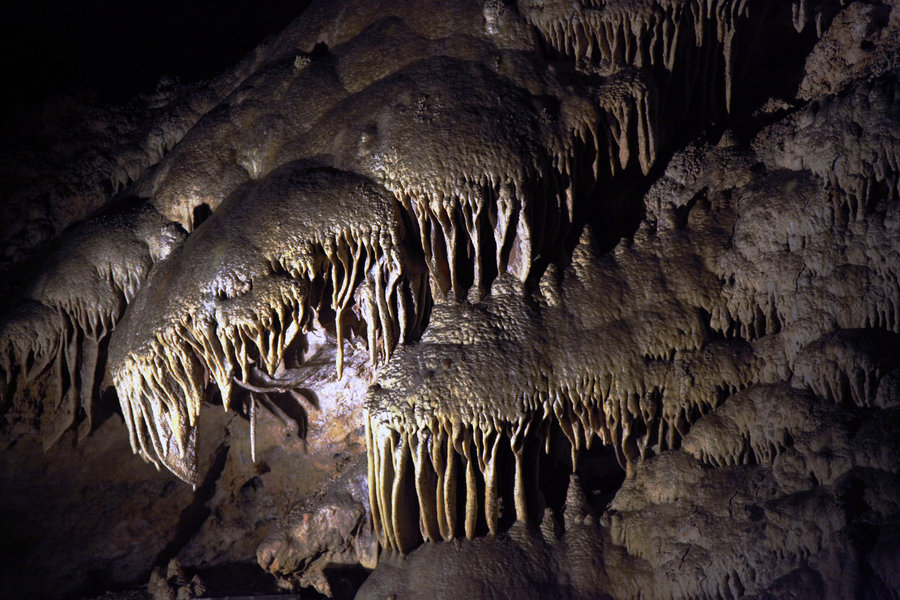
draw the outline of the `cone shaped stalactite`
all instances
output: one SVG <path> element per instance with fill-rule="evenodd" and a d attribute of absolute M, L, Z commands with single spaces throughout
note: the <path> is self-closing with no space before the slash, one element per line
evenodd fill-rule
<path fill-rule="evenodd" d="M 640 72 L 624 70 L 603 84 L 599 90 L 600 102 L 606 115 L 607 135 L 609 142 L 610 173 L 615 174 L 628 168 L 635 159 L 644 175 L 648 174 L 656 159 L 659 103 L 655 82 L 650 78 L 641 76 Z"/>
<path fill-rule="evenodd" d="M 442 56 L 415 62 L 341 102 L 300 143 L 308 153 L 330 155 L 337 166 L 370 176 L 395 194 L 415 225 L 431 278 L 432 295 L 438 299 L 451 292 L 461 299 L 473 285 L 484 290 L 496 274 L 509 270 L 524 281 L 542 251 L 564 239 L 572 223 L 575 199 L 586 197 L 597 177 L 597 163 L 609 144 L 601 123 L 606 110 L 641 111 L 641 124 L 655 124 L 645 113 L 654 111 L 653 96 L 638 86 L 612 85 L 569 97 L 551 76 L 537 73 L 515 53 L 508 54 L 508 69 L 499 73 L 478 60 L 464 60 Z M 631 151 L 652 161 L 651 145 L 638 141 L 637 120 L 624 124 L 613 142 L 626 159 Z M 382 107 L 376 115 L 370 112 L 372 103 Z M 593 162 L 594 180 L 589 179 Z"/>
<path fill-rule="evenodd" d="M 527 21 L 535 26 L 554 49 L 562 55 L 595 63 L 612 72 L 631 67 L 665 72 L 669 78 L 677 71 L 685 80 L 671 82 L 675 88 L 687 91 L 701 81 L 693 78 L 712 76 L 712 81 L 721 80 L 720 84 L 709 85 L 700 92 L 707 94 L 714 105 L 723 103 L 726 111 L 730 110 L 735 85 L 734 78 L 739 58 L 735 52 L 738 32 L 753 27 L 741 27 L 741 21 L 747 21 L 758 13 L 763 19 L 767 11 L 766 3 L 748 0 L 638 0 L 612 4 L 587 2 L 580 5 L 563 2 L 526 2 L 522 9 Z"/>
<path fill-rule="evenodd" d="M 40 302 L 26 301 L 9 314 L 2 327 L 2 345 L 0 351 L 0 407 L 7 410 L 7 404 L 12 402 L 11 392 L 16 392 L 18 382 L 26 386 L 52 365 L 59 368 L 62 341 L 61 334 L 66 328 L 65 320 L 60 314 Z M 60 377 L 58 381 L 58 401 L 65 397 L 66 391 Z"/>
<path fill-rule="evenodd" d="M 496 280 L 489 296 L 477 304 L 447 300 L 434 306 L 429 326 L 418 345 L 401 348 L 382 370 L 367 399 L 371 503 L 376 527 L 385 546 L 407 552 L 420 540 L 432 541 L 472 535 L 483 526 L 496 534 L 504 515 L 528 522 L 544 508 L 535 504 L 540 457 L 550 452 L 549 430 L 559 431 L 569 446 L 574 469 L 579 454 L 596 444 L 612 446 L 623 467 L 654 453 L 677 447 L 693 421 L 719 404 L 723 389 L 730 393 L 758 376 L 749 366 L 753 354 L 734 345 L 710 346 L 706 328 L 697 315 L 716 283 L 700 266 L 671 257 L 684 270 L 677 276 L 691 282 L 676 299 L 661 306 L 657 300 L 670 285 L 663 264 L 652 268 L 641 251 L 615 257 L 596 257 L 589 234 L 584 237 L 560 282 L 550 270 L 534 295 L 508 275 Z M 609 283 L 622 280 L 624 272 L 650 283 L 648 289 L 617 289 Z M 406 513 L 419 514 L 419 524 L 397 516 L 399 503 Z M 684 363 L 690 363 L 693 373 L 684 371 Z M 580 306 L 578 315 L 567 307 Z M 694 376 L 706 383 L 694 385 Z"/>
<path fill-rule="evenodd" d="M 256 542 L 235 539 L 248 525 L 278 540 L 257 554 L 261 567 L 299 587 L 311 582 L 325 595 L 341 595 L 345 564 L 379 565 L 357 597 L 461 596 L 683 598 L 877 595 L 896 586 L 898 392 L 900 388 L 900 96 L 897 79 L 898 12 L 887 2 L 826 0 L 485 0 L 312 3 L 308 12 L 174 112 L 166 127 L 152 126 L 141 148 L 109 150 L 110 203 L 33 257 L 38 268 L 0 318 L 0 433 L 10 433 L 9 449 L 38 426 L 46 447 L 77 428 L 80 458 L 124 442 L 83 436 L 106 420 L 114 386 L 133 452 L 198 487 L 190 504 L 163 554 L 215 562 Z M 264 517 L 296 500 L 296 527 Z M 155 572 L 157 591 L 169 593 L 181 567 Z M 202 412 L 218 402 L 250 421 Z M 193 580 L 178 593 L 201 594 Z M 93 199 L 72 214 L 94 211 Z"/>
<path fill-rule="evenodd" d="M 110 349 L 110 369 L 136 451 L 180 474 L 195 475 L 194 427 L 210 381 L 217 386 L 226 410 L 230 405 L 234 385 L 254 390 L 251 374 L 256 368 L 275 381 L 282 375 L 286 350 L 313 325 L 314 319 L 333 324 L 338 345 L 337 364 L 339 377 L 349 308 L 356 297 L 366 321 L 368 347 L 373 361 L 386 361 L 395 345 L 418 335 L 424 310 L 424 268 L 406 255 L 404 241 L 406 234 L 399 206 L 385 190 L 361 177 L 300 161 L 283 167 L 237 191 L 169 259 L 152 272 L 148 282 L 149 292 L 137 298 L 134 311 L 122 319 Z M 180 281 L 180 294 L 165 293 L 169 281 Z"/>
<path fill-rule="evenodd" d="M 44 270 L 27 291 L 22 303 L 0 325 L 0 345 L 3 349 L 0 366 L 4 379 L 3 390 L 9 389 L 15 378 L 20 395 L 50 370 L 53 383 L 47 394 L 41 420 L 41 435 L 45 448 L 49 448 L 75 423 L 77 411 L 83 410 L 84 420 L 79 430 L 82 436 L 91 431 L 92 405 L 105 366 L 99 362 L 101 352 L 117 322 L 137 293 L 153 264 L 162 259 L 183 239 L 183 232 L 176 226 L 168 224 L 153 210 L 139 209 L 111 216 L 97 217 L 71 230 L 55 243 L 44 260 Z"/>
<path fill-rule="evenodd" d="M 734 329 L 745 341 L 763 337 L 789 320 L 765 294 L 714 299 L 718 273 L 698 266 L 672 300 L 665 285 L 655 295 L 605 287 L 617 273 L 637 269 L 627 252 L 615 260 L 593 256 L 589 241 L 578 245 L 562 291 L 553 264 L 533 290 L 536 269 L 556 260 L 560 248 L 571 247 L 582 223 L 623 208 L 599 192 L 615 178 L 650 174 L 670 132 L 662 124 L 696 109 L 703 118 L 728 112 L 744 60 L 742 40 L 774 9 L 771 2 L 747 0 L 632 0 L 618 3 L 478 3 L 436 7 L 426 20 L 411 6 L 373 6 L 352 18 L 313 11 L 220 84 L 234 92 L 187 131 L 153 139 L 161 163 L 130 187 L 148 197 L 146 215 L 98 222 L 110 247 L 92 249 L 99 230 L 76 235 L 28 296 L 56 313 L 37 324 L 39 309 L 16 312 L 0 334 L 4 396 L 51 364 L 57 380 L 53 440 L 71 425 L 79 405 L 89 405 L 112 328 L 108 365 L 136 452 L 192 481 L 196 419 L 213 383 L 228 409 L 235 385 L 255 392 L 254 375 L 282 382 L 287 350 L 318 321 L 337 338 L 337 374 L 340 378 L 344 338 L 364 331 L 372 364 L 385 364 L 380 382 L 389 401 L 371 397 L 372 477 L 387 477 L 372 492 L 383 532 L 392 547 L 405 548 L 420 535 L 429 539 L 472 533 L 483 520 L 495 531 L 495 467 L 483 448 L 511 447 L 518 491 L 531 467 L 518 453 L 550 426 L 561 429 L 575 455 L 595 437 L 614 447 L 623 464 L 678 444 L 692 421 L 749 380 L 745 372 L 757 349 L 709 341 Z M 889 138 L 865 138 L 878 159 L 872 165 L 852 163 L 830 175 L 859 209 L 886 185 L 895 198 L 897 161 Z M 471 362 L 459 350 L 472 345 L 498 373 L 517 355 L 518 392 L 487 382 L 484 403 L 463 396 L 478 374 L 421 361 Z M 825 14 L 819 3 L 795 2 L 788 29 Z M 740 256 L 725 256 L 730 286 L 752 287 Z M 872 322 L 898 325 L 897 308 L 886 298 L 872 309 Z M 419 505 L 421 532 L 397 511 L 411 503 Z M 894 88 L 876 81 L 868 95 L 890 104 Z M 604 305 L 596 315 L 580 316 L 565 304 Z M 576 368 L 558 361 L 565 353 L 592 358 Z M 714 383 L 692 386 L 684 363 Z M 604 300 L 615 295 L 629 298 L 631 313 Z M 461 481 L 467 487 L 463 519 L 449 505 L 461 501 Z M 175 250 L 181 232 L 158 215 L 179 223 L 192 234 Z M 850 96 L 834 101 L 836 112 L 861 103 Z M 138 174 L 114 172 L 115 189 Z M 513 501 L 520 518 L 529 510 L 516 492 Z M 427 392 L 409 391 L 406 376 L 420 382 Z M 33 329 L 39 332 L 31 346 L 17 339 Z M 426 338 L 413 349 L 436 302 Z M 789 147 L 773 160 L 796 161 Z M 376 42 L 396 51 L 372 54 Z M 572 338 L 584 347 L 563 352 Z"/>

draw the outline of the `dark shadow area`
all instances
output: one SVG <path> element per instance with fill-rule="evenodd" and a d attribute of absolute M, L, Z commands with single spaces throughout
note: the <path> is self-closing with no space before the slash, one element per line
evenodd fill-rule
<path fill-rule="evenodd" d="M 559 426 L 554 424 L 548 433 L 549 441 L 546 445 L 550 451 L 542 454 L 539 469 L 539 488 L 547 508 L 551 509 L 560 521 L 565 509 L 570 476 L 573 472 L 578 475 L 579 482 L 592 510 L 599 516 L 604 512 L 624 481 L 626 472 L 619 464 L 614 448 L 610 445 L 603 445 L 599 440 L 595 440 L 590 449 L 583 448 L 576 453 L 576 464 L 574 470 L 572 464 L 572 448 Z"/>
<path fill-rule="evenodd" d="M 150 89 L 164 76 L 186 80 L 206 79 L 232 66 L 265 37 L 281 30 L 308 5 L 309 0 L 246 0 L 224 3 L 213 0 L 144 2 L 117 2 L 113 0 L 88 0 L 76 3 L 57 0 L 37 0 L 6 5 L 0 25 L 0 71 L 6 84 L 2 108 L 8 109 L 41 102 L 58 93 L 91 92 L 98 94 L 102 102 L 120 103 L 142 91 Z"/>
<path fill-rule="evenodd" d="M 216 492 L 216 483 L 224 469 L 228 454 L 229 446 L 223 445 L 217 449 L 211 465 L 200 485 L 196 489 L 193 500 L 182 512 L 173 540 L 160 552 L 155 562 L 156 566 L 165 566 L 187 544 L 209 515 L 211 510 L 206 505 Z"/>
<path fill-rule="evenodd" d="M 354 565 L 334 564 L 325 567 L 323 571 L 331 589 L 334 600 L 352 600 L 363 583 L 371 572 L 360 565 Z"/>
<path fill-rule="evenodd" d="M 208 217 L 212 215 L 212 211 L 210 207 L 207 203 L 202 203 L 194 208 L 193 212 L 192 225 L 194 229 L 204 222 Z"/>

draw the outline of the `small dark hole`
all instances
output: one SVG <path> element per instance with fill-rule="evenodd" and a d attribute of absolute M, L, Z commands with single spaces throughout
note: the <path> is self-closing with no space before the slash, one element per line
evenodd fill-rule
<path fill-rule="evenodd" d="M 764 516 L 765 512 L 763 508 L 757 505 L 748 505 L 745 507 L 749 514 L 749 519 L 754 522 L 761 520 Z"/>
<path fill-rule="evenodd" d="M 194 208 L 193 213 L 193 228 L 195 229 L 207 219 L 212 213 L 210 206 L 206 203 L 202 203 Z"/>

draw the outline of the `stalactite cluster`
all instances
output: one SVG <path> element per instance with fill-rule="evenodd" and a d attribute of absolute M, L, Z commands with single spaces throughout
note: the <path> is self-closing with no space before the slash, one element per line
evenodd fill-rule
<path fill-rule="evenodd" d="M 363 552 L 373 533 L 386 557 L 411 564 L 453 540 L 479 557 L 497 548 L 524 561 L 552 555 L 572 569 L 571 598 L 586 598 L 610 589 L 615 597 L 755 597 L 807 567 L 825 596 L 844 584 L 825 567 L 856 553 L 851 528 L 895 527 L 896 415 L 900 390 L 900 100 L 897 67 L 881 54 L 867 63 L 871 76 L 849 82 L 823 75 L 782 49 L 833 48 L 845 1 L 671 0 L 367 3 L 322 2 L 149 132 L 142 146 L 121 151 L 109 176 L 112 193 L 106 210 L 71 229 L 34 260 L 41 267 L 0 323 L 0 417 L 38 427 L 48 447 L 73 427 L 88 436 L 97 394 L 115 391 L 133 452 L 193 485 L 212 487 L 222 471 L 199 466 L 201 413 L 212 403 L 249 418 L 249 462 L 256 463 L 260 408 L 268 408 L 288 427 L 292 419 L 271 396 L 317 411 L 310 359 L 327 355 L 336 381 L 372 373 L 357 392 L 369 487 L 331 505 L 343 527 L 335 550 L 304 539 L 307 556 L 293 556 L 283 535 L 258 556 L 272 572 Z M 766 99 L 762 74 L 779 62 L 779 75 L 795 77 L 796 97 Z M 329 529 L 315 499 L 307 499 L 296 536 Z M 898 8 L 877 3 L 863 37 L 894 25 Z M 887 542 L 870 551 L 878 585 L 892 584 L 880 562 L 891 559 Z M 859 487 L 878 485 L 888 500 L 846 500 Z M 328 578 L 318 572 L 305 579 L 330 594 Z M 372 595 L 402 585 L 373 578 Z M 544 572 L 554 591 L 570 585 Z"/>
<path fill-rule="evenodd" d="M 13 400 L 11 394 L 23 398 L 43 396 L 43 405 L 38 413 L 44 446 L 49 447 L 75 423 L 78 410 L 85 412 L 80 435 L 90 433 L 93 397 L 97 394 L 105 366 L 101 361 L 112 331 L 141 286 L 153 264 L 165 258 L 183 238 L 182 229 L 164 221 L 153 210 L 140 210 L 127 214 L 93 219 L 73 230 L 53 247 L 46 261 L 47 267 L 25 292 L 22 302 L 0 327 L 0 405 Z M 44 387 L 39 379 L 49 371 L 52 384 Z"/>
<path fill-rule="evenodd" d="M 165 465 L 189 482 L 196 480 L 193 430 L 209 383 L 215 383 L 226 411 L 230 407 L 233 387 L 254 389 L 254 370 L 261 371 L 269 385 L 287 377 L 293 358 L 285 355 L 297 337 L 303 337 L 321 310 L 332 311 L 338 343 L 338 377 L 341 373 L 344 318 L 356 292 L 362 312 L 367 318 L 366 337 L 372 360 L 387 360 L 396 344 L 411 338 L 421 326 L 424 310 L 422 269 L 404 256 L 404 230 L 400 214 L 383 190 L 356 176 L 299 160 L 274 171 L 257 186 L 247 186 L 225 201 L 233 210 L 217 211 L 167 262 L 151 274 L 146 285 L 154 291 L 137 299 L 132 312 L 120 321 L 110 352 L 109 366 L 135 450 L 154 463 Z M 167 282 L 180 281 L 181 293 L 169 296 Z M 257 235 L 271 241 L 262 247 L 254 240 Z"/>

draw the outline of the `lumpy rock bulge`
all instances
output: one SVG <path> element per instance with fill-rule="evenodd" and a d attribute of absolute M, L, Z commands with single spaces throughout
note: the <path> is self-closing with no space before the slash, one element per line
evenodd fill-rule
<path fill-rule="evenodd" d="M 2 215 L 3 307 L 0 316 L 0 546 L 11 559 L 0 566 L 0 591 L 24 598 L 199 598 L 286 593 L 344 598 L 897 598 L 900 588 L 900 4 L 886 1 L 685 0 L 376 2 L 342 1 L 311 3 L 290 25 L 215 78 L 190 84 L 168 80 L 125 106 L 66 105 L 84 118 L 22 150 L 10 145 Z"/>

